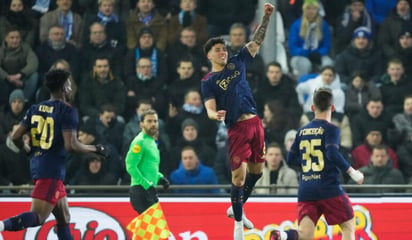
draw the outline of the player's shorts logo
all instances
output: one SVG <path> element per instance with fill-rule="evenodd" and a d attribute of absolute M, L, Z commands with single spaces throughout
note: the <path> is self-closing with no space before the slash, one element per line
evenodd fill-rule
<path fill-rule="evenodd" d="M 235 68 L 235 64 L 233 63 L 228 63 L 227 65 L 227 69 L 230 70 L 234 70 Z"/>

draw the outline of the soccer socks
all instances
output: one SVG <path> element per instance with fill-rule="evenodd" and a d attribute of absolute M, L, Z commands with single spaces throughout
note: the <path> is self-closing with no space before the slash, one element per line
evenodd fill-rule
<path fill-rule="evenodd" d="M 3 221 L 4 225 L 4 230 L 7 231 L 19 231 L 26 228 L 30 227 L 39 226 L 40 224 L 39 217 L 37 213 L 33 212 L 24 212 L 19 215 L 9 218 Z"/>
<path fill-rule="evenodd" d="M 243 186 L 238 187 L 232 184 L 231 191 L 231 201 L 234 215 L 234 219 L 239 222 L 242 221 L 243 207 L 243 201 L 244 193 Z"/>
<path fill-rule="evenodd" d="M 246 176 L 244 188 L 244 194 L 243 203 L 245 203 L 251 194 L 254 186 L 255 186 L 256 183 L 262 175 L 262 173 L 258 174 L 255 174 L 247 173 Z"/>
<path fill-rule="evenodd" d="M 73 238 L 71 234 L 70 229 L 68 224 L 64 224 L 66 225 L 57 225 L 57 235 L 59 240 L 73 240 Z"/>

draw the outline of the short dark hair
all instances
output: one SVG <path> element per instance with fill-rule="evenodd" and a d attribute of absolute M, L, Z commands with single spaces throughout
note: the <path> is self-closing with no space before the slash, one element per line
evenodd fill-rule
<path fill-rule="evenodd" d="M 313 103 L 316 109 L 317 109 L 322 112 L 326 111 L 328 108 L 332 106 L 333 102 L 333 96 L 331 90 L 328 88 L 320 88 L 316 90 L 315 91 L 313 98 Z"/>
<path fill-rule="evenodd" d="M 157 113 L 154 109 L 150 109 L 142 113 L 142 115 L 140 117 L 140 122 L 143 122 L 144 121 L 146 116 L 149 115 L 157 115 Z"/>
<path fill-rule="evenodd" d="M 70 77 L 70 73 L 67 71 L 60 69 L 53 69 L 49 71 L 48 71 L 45 76 L 45 84 L 46 86 L 50 91 L 52 93 L 56 92 L 63 88 L 64 85 L 69 78 Z"/>
<path fill-rule="evenodd" d="M 214 38 L 210 38 L 204 45 L 203 49 L 205 54 L 207 55 L 210 50 L 214 45 L 219 44 L 225 44 L 225 40 L 221 37 L 212 37 Z"/>

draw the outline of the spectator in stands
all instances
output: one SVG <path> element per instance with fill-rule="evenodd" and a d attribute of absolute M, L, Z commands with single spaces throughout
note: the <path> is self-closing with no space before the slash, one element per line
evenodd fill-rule
<path fill-rule="evenodd" d="M 291 26 L 289 30 L 288 45 L 291 57 L 290 64 L 293 70 L 293 74 L 299 78 L 301 76 L 309 73 L 314 69 L 316 73 L 316 68 L 334 64 L 333 61 L 329 56 L 331 44 L 331 36 L 328 23 L 319 15 L 319 3 L 315 0 L 305 1 L 302 8 L 303 12 L 302 17 L 295 21 Z"/>
<path fill-rule="evenodd" d="M 10 130 L 12 129 L 12 126 L 18 123 L 23 119 L 26 109 L 27 109 L 26 104 L 26 100 L 23 92 L 20 88 L 12 91 L 9 97 L 9 105 L 5 109 L 5 110 L 0 112 L 0 144 L 5 142 Z"/>
<path fill-rule="evenodd" d="M 368 133 L 371 128 L 380 130 L 383 138 L 383 142 L 388 144 L 391 143 L 387 141 L 387 135 L 386 133 L 388 129 L 392 129 L 393 127 L 392 119 L 386 114 L 384 114 L 384 106 L 381 99 L 372 98 L 367 101 L 366 108 L 353 118 L 353 120 L 351 123 L 351 127 L 354 147 L 361 145 L 366 138 Z"/>
<path fill-rule="evenodd" d="M 119 155 L 111 144 L 113 142 L 106 142 L 98 135 L 95 122 L 91 121 L 82 122 L 79 128 L 77 137 L 80 143 L 87 144 L 104 144 L 109 147 L 110 151 L 110 155 L 106 159 L 106 164 L 109 171 L 112 175 L 119 174 L 122 166 L 122 162 Z M 69 153 L 66 159 L 66 173 L 65 184 L 71 184 L 78 180 L 77 179 L 82 168 L 81 167 L 86 160 L 88 154 L 78 153 Z"/>
<path fill-rule="evenodd" d="M 339 53 L 345 49 L 350 45 L 352 41 L 352 37 L 354 32 L 356 28 L 363 27 L 369 30 L 371 39 L 368 41 L 373 41 L 375 35 L 376 27 L 376 22 L 373 20 L 365 7 L 365 0 L 351 0 L 349 5 L 346 8 L 340 20 L 337 24 L 337 27 L 335 33 L 335 52 Z"/>
<path fill-rule="evenodd" d="M 260 86 L 255 94 L 256 103 L 258 110 L 259 115 L 263 116 L 264 103 L 273 100 L 277 100 L 281 103 L 284 108 L 288 109 L 290 113 L 292 113 L 296 121 L 302 113 L 302 109 L 298 101 L 296 90 L 296 82 L 286 74 L 283 74 L 282 67 L 279 62 L 270 62 L 266 68 L 266 77 Z"/>
<path fill-rule="evenodd" d="M 247 32 L 245 26 L 241 23 L 235 23 L 231 25 L 229 32 L 229 41 L 227 49 L 229 56 L 230 57 L 234 55 L 238 54 L 248 41 Z M 252 92 L 256 92 L 259 86 L 264 79 L 264 63 L 263 59 L 260 54 L 256 54 L 254 58 L 246 67 L 246 77 L 252 90 Z"/>
<path fill-rule="evenodd" d="M 371 15 L 372 19 L 379 25 L 389 16 L 391 11 L 394 9 L 397 4 L 397 0 L 366 0 L 365 3 L 366 8 Z"/>
<path fill-rule="evenodd" d="M 98 155 L 94 153 L 90 153 L 86 155 L 85 161 L 83 161 L 82 166 L 79 166 L 81 170 L 80 170 L 79 174 L 76 179 L 72 184 L 75 185 L 90 185 L 94 186 L 101 185 L 117 185 L 117 179 L 111 174 L 107 171 L 106 161 L 103 157 Z M 76 190 L 76 193 L 95 193 L 102 192 L 102 190 L 84 189 L 86 190 Z M 104 192 L 108 192 L 105 189 Z"/>
<path fill-rule="evenodd" d="M 395 126 L 396 131 L 399 132 L 402 137 L 400 142 L 397 148 L 397 154 L 399 158 L 399 168 L 405 177 L 405 178 L 409 184 L 412 174 L 412 95 L 407 95 L 404 99 L 403 112 L 396 114 L 393 118 L 393 122 Z"/>
<path fill-rule="evenodd" d="M 126 76 L 126 88 L 127 94 L 126 107 L 127 109 L 126 116 L 130 116 L 134 108 L 136 102 L 140 99 L 149 99 L 152 101 L 153 107 L 158 112 L 159 118 L 164 119 L 167 111 L 167 105 L 165 100 L 166 98 L 164 89 L 165 85 L 163 79 L 156 76 L 152 74 L 152 68 L 155 67 L 153 62 L 150 58 L 144 57 L 140 57 L 136 62 L 134 74 L 130 74 Z"/>
<path fill-rule="evenodd" d="M 387 150 L 386 146 L 381 145 L 373 146 L 372 153 L 370 159 L 370 164 L 359 169 L 364 175 L 364 184 L 405 184 L 405 182 L 401 172 L 390 164 L 390 157 Z M 372 188 L 374 189 L 367 188 L 363 188 L 358 190 L 358 192 L 367 193 L 383 193 L 398 192 L 402 192 L 402 190 L 395 190 L 387 188 Z M 350 180 L 349 183 L 354 184 L 353 180 Z"/>
<path fill-rule="evenodd" d="M 199 75 L 195 73 L 194 64 L 191 58 L 181 58 L 177 63 L 177 67 L 176 72 L 178 73 L 178 77 L 168 85 L 167 89 L 167 93 L 169 101 L 169 104 L 171 104 L 179 110 L 183 106 L 186 93 L 190 90 L 195 90 L 200 91 L 200 83 L 199 79 L 200 79 Z"/>
<path fill-rule="evenodd" d="M 101 3 L 106 2 L 106 6 L 112 4 L 111 1 L 113 2 L 113 13 L 117 15 L 119 20 L 122 22 L 126 21 L 129 14 L 129 12 L 131 8 L 131 1 L 123 0 L 118 0 L 114 1 L 110 0 L 109 1 L 101 0 L 81 0 L 79 1 L 78 2 L 78 6 L 81 10 L 82 8 L 83 16 L 83 20 L 90 23 L 91 19 L 95 18 L 98 13 L 99 12 Z M 87 25 L 84 26 L 87 27 Z"/>
<path fill-rule="evenodd" d="M 196 44 L 196 40 L 197 36 L 195 30 L 191 27 L 185 27 L 180 31 L 179 38 L 173 45 L 169 45 L 167 52 L 168 71 L 169 73 L 168 83 L 172 82 L 178 75 L 176 71 L 176 64 L 182 59 L 190 59 L 193 63 L 195 74 L 199 76 L 202 76 L 210 71 L 208 61 L 204 55 L 199 45 Z"/>
<path fill-rule="evenodd" d="M 105 143 L 109 143 L 110 150 L 114 157 L 110 157 L 108 163 L 110 172 L 116 179 L 121 176 L 124 169 L 124 165 L 119 156 L 122 147 L 123 133 L 125 124 L 123 119 L 116 114 L 116 109 L 113 105 L 109 104 L 103 104 L 100 108 L 100 112 L 98 116 L 93 118 L 90 118 L 85 121 L 85 124 L 90 124 L 91 126 L 96 128 L 96 134 L 99 140 Z"/>
<path fill-rule="evenodd" d="M 40 44 L 36 49 L 36 54 L 39 60 L 39 79 L 43 79 L 44 74 L 46 73 L 57 60 L 62 59 L 66 60 L 70 65 L 72 75 L 75 80 L 80 80 L 80 72 L 79 68 L 80 64 L 79 59 L 79 54 L 77 50 L 74 45 L 69 42 L 66 42 L 64 38 L 65 32 L 64 28 L 59 25 L 55 25 L 50 27 L 47 41 Z M 75 82 L 78 84 L 81 82 Z"/>
<path fill-rule="evenodd" d="M 260 188 L 256 187 L 254 191 L 258 194 L 290 194 L 295 195 L 297 194 L 298 178 L 296 171 L 288 167 L 282 152 L 282 148 L 277 142 L 272 142 L 266 146 L 266 150 L 265 157 L 266 163 L 263 169 L 262 177 L 258 180 L 255 186 L 262 186 L 277 185 L 288 186 L 291 188 Z"/>
<path fill-rule="evenodd" d="M 262 121 L 264 129 L 265 142 L 268 143 L 273 142 L 277 142 L 282 143 L 285 135 L 288 130 L 293 129 L 297 129 L 298 125 L 297 119 L 281 104 L 279 100 L 272 100 L 264 103 L 264 108 L 263 117 Z"/>
<path fill-rule="evenodd" d="M 352 150 L 352 157 L 353 161 L 352 166 L 358 168 L 360 168 L 364 166 L 368 166 L 370 163 L 370 158 L 372 153 L 372 149 L 376 146 L 384 144 L 382 137 L 382 129 L 370 127 L 368 131 L 363 144 L 356 147 Z M 390 164 L 395 168 L 399 169 L 399 164 L 398 157 L 393 149 L 387 146 L 387 151 L 391 159 Z"/>
<path fill-rule="evenodd" d="M 412 33 L 411 29 L 407 29 L 409 30 L 402 30 L 399 35 L 398 37 L 398 41 L 395 48 L 396 53 L 395 54 L 395 58 L 397 58 L 401 60 L 404 66 L 405 73 L 409 76 L 412 76 Z"/>
<path fill-rule="evenodd" d="M 161 50 L 165 50 L 167 46 L 167 25 L 166 20 L 155 8 L 153 0 L 138 0 L 136 3 L 136 8 L 130 12 L 126 23 L 127 39 L 127 48 L 132 49 L 138 47 L 138 44 L 141 33 L 142 28 L 149 27 L 153 33 L 153 37 L 156 44 L 154 45 Z"/>
<path fill-rule="evenodd" d="M 83 26 L 84 24 L 81 16 L 75 12 L 71 10 L 72 6 L 72 0 L 56 0 L 57 9 L 53 10 L 46 13 L 40 18 L 39 31 L 39 39 L 41 43 L 47 41 L 48 37 L 49 30 L 52 26 L 59 25 L 64 29 L 64 37 L 65 41 L 72 44 L 77 48 L 81 47 L 83 34 Z"/>
<path fill-rule="evenodd" d="M 94 64 L 94 60 L 99 57 L 105 57 L 109 59 L 110 65 L 113 72 L 116 76 L 123 77 L 123 55 L 125 52 L 125 48 L 123 48 L 118 44 L 112 44 L 111 39 L 107 37 L 106 33 L 106 29 L 104 25 L 98 22 L 93 22 L 87 29 L 89 34 L 87 37 L 88 41 L 83 44 L 80 53 L 80 58 L 82 62 L 82 75 L 86 74 L 92 69 Z"/>
<path fill-rule="evenodd" d="M 167 131 L 170 139 L 178 139 L 181 135 L 181 128 L 182 124 L 185 120 L 189 118 L 195 121 L 197 125 L 202 127 L 197 129 L 199 137 L 210 147 L 215 148 L 215 143 L 217 128 L 216 123 L 210 120 L 207 115 L 205 108 L 204 108 L 199 90 L 195 89 L 189 89 L 185 94 L 184 98 L 184 102 L 178 109 L 172 105 L 169 106 L 169 115 L 166 122 L 167 126 Z M 203 159 L 204 163 L 207 164 L 205 159 Z"/>
<path fill-rule="evenodd" d="M 352 43 L 336 57 L 335 66 L 337 72 L 341 78 L 341 81 L 346 85 L 350 85 L 351 75 L 357 71 L 362 72 L 371 80 L 377 80 L 382 73 L 382 69 L 384 64 L 384 60 L 381 51 L 374 47 L 371 33 L 369 29 L 365 27 L 358 27 L 353 33 Z"/>
<path fill-rule="evenodd" d="M 71 84 L 72 91 L 66 100 L 75 105 L 79 104 L 78 103 L 78 101 L 77 94 L 78 88 L 77 84 L 72 75 L 69 76 L 69 77 Z M 36 102 L 39 102 L 50 99 L 50 90 L 44 85 L 42 85 L 42 86 L 37 93 L 36 98 Z M 51 66 L 50 70 L 57 69 L 62 69 L 66 71 L 71 72 L 71 69 L 69 64 L 66 60 L 62 59 L 59 59 Z"/>
<path fill-rule="evenodd" d="M 148 27 L 143 27 L 139 33 L 138 38 L 138 43 L 136 47 L 128 50 L 124 60 L 124 71 L 126 79 L 136 77 L 136 67 L 140 58 L 149 58 L 152 64 L 151 71 L 151 75 L 157 78 L 163 83 L 165 83 L 168 77 L 168 69 L 166 56 L 163 50 L 159 49 L 155 44 L 153 31 Z"/>
<path fill-rule="evenodd" d="M 218 182 L 217 178 L 212 168 L 202 164 L 202 159 L 199 159 L 195 149 L 191 146 L 187 146 L 182 148 L 181 153 L 181 162 L 178 168 L 171 173 L 170 178 L 172 185 L 198 185 L 217 184 Z M 200 193 L 204 194 L 219 193 L 219 189 L 178 189 L 173 191 L 176 193 L 194 193 L 198 194 Z"/>
<path fill-rule="evenodd" d="M 412 79 L 404 73 L 404 69 L 403 64 L 400 59 L 391 59 L 387 65 L 386 73 L 382 75 L 378 82 L 380 91 L 382 96 L 382 101 L 390 118 L 396 114 L 403 112 L 403 101 L 405 96 L 412 93 Z"/>
<path fill-rule="evenodd" d="M 205 43 L 208 38 L 207 25 L 207 21 L 206 17 L 196 12 L 195 10 L 197 6 L 197 0 L 180 0 L 180 11 L 176 14 L 170 17 L 168 24 L 168 45 L 170 46 L 175 44 L 179 37 L 179 33 L 186 27 L 191 27 L 195 33 L 196 37 L 196 44 L 201 46 Z"/>
<path fill-rule="evenodd" d="M 89 43 L 88 39 L 90 34 L 92 30 L 91 25 L 97 22 L 103 25 L 107 36 L 107 41 L 109 45 L 115 48 L 120 48 L 124 50 L 126 49 L 126 33 L 125 24 L 115 12 L 114 13 L 116 0 L 98 0 L 98 12 L 84 21 L 84 44 Z M 129 2 L 127 1 L 116 1 L 119 2 Z"/>
<path fill-rule="evenodd" d="M 207 31 L 210 37 L 214 37 L 222 35 L 228 35 L 230 27 L 233 23 L 238 22 L 242 23 L 243 25 L 248 26 L 253 21 L 255 14 L 257 1 L 243 0 L 227 0 L 223 1 L 219 0 L 197 0 L 198 12 L 203 15 L 207 18 L 208 27 Z"/>
<path fill-rule="evenodd" d="M 0 185 L 5 186 L 11 185 L 14 186 L 18 185 L 29 184 L 31 180 L 30 173 L 30 162 L 27 153 L 16 146 L 11 139 L 13 132 L 17 130 L 19 123 L 15 123 L 8 129 L 8 133 L 6 141 L 0 144 Z M 29 136 L 26 136 L 24 141 L 28 144 L 29 140 Z"/>
<path fill-rule="evenodd" d="M 101 106 L 105 104 L 112 104 L 114 107 L 117 115 L 122 116 L 125 106 L 126 97 L 125 87 L 122 80 L 112 74 L 109 63 L 109 59 L 105 57 L 100 57 L 95 59 L 93 70 L 88 74 L 85 77 L 82 81 L 79 91 L 79 95 L 80 111 L 82 116 L 96 117 L 100 112 Z"/>
<path fill-rule="evenodd" d="M 341 81 L 339 76 L 336 72 L 335 68 L 331 66 L 324 66 L 320 71 L 320 75 L 312 79 L 310 79 L 304 82 L 298 83 L 296 90 L 298 97 L 299 102 L 302 106 L 304 112 L 308 112 L 312 111 L 311 106 L 312 106 L 313 94 L 315 90 L 321 87 L 327 87 L 331 89 L 334 97 L 334 101 L 335 111 L 343 113 L 344 112 L 345 96 L 343 91 L 341 87 Z"/>
<path fill-rule="evenodd" d="M 196 121 L 190 118 L 186 118 L 182 123 L 181 128 L 181 135 L 172 145 L 169 164 L 169 169 L 174 169 L 178 168 L 181 157 L 181 152 L 184 147 L 189 146 L 193 147 L 202 163 L 203 164 L 209 167 L 213 166 L 215 158 L 215 150 L 206 144 L 206 143 L 203 139 L 199 137 L 199 126 Z"/>
<path fill-rule="evenodd" d="M 402 29 L 408 29 L 408 30 L 412 28 L 412 24 L 410 4 L 408 0 L 398 0 L 396 5 L 396 9 L 387 17 L 384 20 L 379 28 L 378 37 L 378 47 L 382 48 L 384 56 L 388 59 L 394 57 L 395 53 L 395 49 L 398 39 L 399 34 L 401 33 Z"/>
<path fill-rule="evenodd" d="M 21 35 L 19 29 L 13 26 L 6 30 L 6 35 L 3 43 L 0 47 L 0 86 L 2 89 L 0 93 L 6 94 L 3 98 L 8 96 L 15 89 L 21 89 L 24 91 L 25 97 L 28 101 L 33 101 L 36 90 L 37 92 L 38 76 L 38 70 L 39 62 L 36 55 L 30 46 L 26 43 L 22 42 Z"/>
<path fill-rule="evenodd" d="M 2 40 L 5 38 L 7 29 L 14 25 L 20 32 L 22 41 L 26 43 L 33 48 L 36 42 L 37 26 L 35 20 L 31 16 L 24 3 L 23 0 L 10 0 L 6 11 L 4 16 L 0 15 L 0 39 Z"/>
<path fill-rule="evenodd" d="M 381 98 L 381 94 L 379 89 L 375 86 L 375 82 L 370 80 L 361 72 L 354 72 L 351 79 L 351 82 L 345 91 L 345 109 L 344 107 L 345 112 L 348 116 L 351 119 L 365 108 L 367 103 L 371 99 L 376 99 Z"/>

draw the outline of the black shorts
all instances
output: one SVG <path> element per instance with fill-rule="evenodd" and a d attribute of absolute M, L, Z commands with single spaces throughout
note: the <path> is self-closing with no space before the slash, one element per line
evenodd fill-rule
<path fill-rule="evenodd" d="M 140 185 L 135 185 L 137 186 L 132 186 L 129 191 L 130 197 L 130 201 L 133 208 L 140 214 L 144 212 L 147 209 L 154 204 L 158 202 L 158 200 L 157 191 L 152 187 L 146 190 Z"/>

